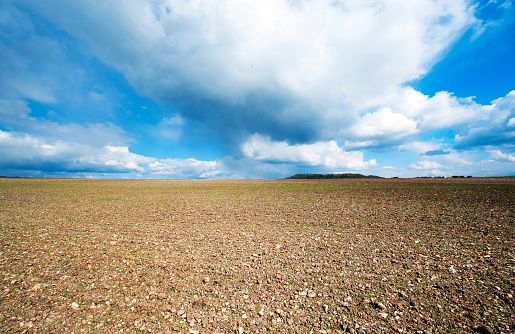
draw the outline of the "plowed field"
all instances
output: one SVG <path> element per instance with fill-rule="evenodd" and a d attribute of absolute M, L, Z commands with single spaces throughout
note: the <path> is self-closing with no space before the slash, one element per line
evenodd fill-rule
<path fill-rule="evenodd" d="M 128 333 L 141 332 L 164 333 L 356 333 L 515 332 L 515 178 L 307 180 L 86 180 L 4 179 L 0 183 L 0 332 L 53 333 Z"/>

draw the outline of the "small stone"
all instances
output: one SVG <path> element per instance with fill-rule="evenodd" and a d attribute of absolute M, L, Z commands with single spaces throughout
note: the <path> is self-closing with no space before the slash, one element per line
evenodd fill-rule
<path fill-rule="evenodd" d="M 308 293 L 308 297 L 312 298 L 316 297 L 316 293 L 312 291 Z"/>
<path fill-rule="evenodd" d="M 41 284 L 38 283 L 34 285 L 31 289 L 32 291 L 36 291 L 40 289 L 41 288 Z"/>
<path fill-rule="evenodd" d="M 308 292 L 307 294 L 307 291 L 301 291 L 300 293 L 299 291 L 299 296 L 307 296 Z"/>
<path fill-rule="evenodd" d="M 350 308 L 350 304 L 347 302 L 343 302 L 342 306 L 348 308 Z"/>
<path fill-rule="evenodd" d="M 190 329 L 189 332 L 191 334 L 199 334 L 199 331 L 192 329 Z"/>
<path fill-rule="evenodd" d="M 328 305 L 324 304 L 323 307 L 324 310 L 327 314 L 328 310 Z"/>
<path fill-rule="evenodd" d="M 387 309 L 386 308 L 386 307 L 383 303 L 379 302 L 377 302 L 376 305 L 377 307 L 383 310 Z"/>
<path fill-rule="evenodd" d="M 243 314 L 242 317 L 243 319 L 247 319 L 248 318 L 247 314 Z"/>
<path fill-rule="evenodd" d="M 79 305 L 75 302 L 74 301 L 71 305 L 72 308 L 77 309 L 79 308 Z"/>
<path fill-rule="evenodd" d="M 238 329 L 238 333 L 240 334 L 244 333 L 244 328 L 243 327 L 239 327 Z"/>
<path fill-rule="evenodd" d="M 381 312 L 378 314 L 381 318 L 386 319 L 388 316 L 388 314 L 384 312 Z"/>

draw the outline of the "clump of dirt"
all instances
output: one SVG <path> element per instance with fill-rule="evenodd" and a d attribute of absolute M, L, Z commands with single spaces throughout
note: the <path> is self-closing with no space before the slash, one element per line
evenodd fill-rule
<path fill-rule="evenodd" d="M 391 332 L 410 333 L 456 332 L 501 333 L 515 332 L 514 300 L 515 270 L 514 240 L 515 234 L 515 178 L 473 178 L 465 179 L 261 180 L 74 180 L 0 179 L 0 332 L 53 333 L 61 332 L 244 333 L 278 332 L 321 333 Z"/>

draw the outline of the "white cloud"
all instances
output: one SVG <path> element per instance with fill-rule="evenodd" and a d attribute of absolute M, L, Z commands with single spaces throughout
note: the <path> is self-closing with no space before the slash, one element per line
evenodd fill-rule
<path fill-rule="evenodd" d="M 318 142 L 313 144 L 295 145 L 290 145 L 286 142 L 275 142 L 270 140 L 270 138 L 255 134 L 248 139 L 241 147 L 242 152 L 245 157 L 262 161 L 282 163 L 293 163 L 311 166 L 323 166 L 333 168 L 360 169 L 364 169 L 377 165 L 375 160 L 364 161 L 362 152 L 355 151 L 349 152 L 344 151 L 339 147 L 335 141 L 323 142 Z"/>
<path fill-rule="evenodd" d="M 447 154 L 443 155 L 439 155 L 432 157 L 432 160 L 425 160 L 419 161 L 415 164 L 408 165 L 408 170 L 413 170 L 419 173 L 429 173 L 433 175 L 449 176 L 452 175 L 468 175 L 475 174 L 471 171 L 475 165 L 469 159 L 477 159 L 469 153 L 460 153 L 452 150 Z"/>
<path fill-rule="evenodd" d="M 162 177 L 179 178 L 190 178 L 194 177 L 207 178 L 222 177 L 226 174 L 220 170 L 222 168 L 221 164 L 215 161 L 201 161 L 192 158 L 188 159 L 163 159 L 149 164 L 149 171 L 151 175 L 157 175 Z"/>
<path fill-rule="evenodd" d="M 377 143 L 376 141 L 368 140 L 366 141 L 345 141 L 344 148 L 349 150 L 353 150 L 358 149 L 370 147 L 378 144 Z"/>
<path fill-rule="evenodd" d="M 70 142 L 58 141 L 50 141 L 46 138 L 29 135 L 24 133 L 3 131 L 0 130 L 0 170 L 4 171 L 14 169 L 21 171 L 41 171 L 45 173 L 67 173 L 72 176 L 78 173 L 102 174 L 109 173 L 139 173 L 139 177 L 195 178 L 214 178 L 229 177 L 227 173 L 223 171 L 224 167 L 222 163 L 215 161 L 200 161 L 192 158 L 188 159 L 158 159 L 131 153 L 127 146 L 112 146 L 108 145 L 98 148 L 88 145 Z"/>
<path fill-rule="evenodd" d="M 439 161 L 439 162 L 447 164 L 451 164 L 455 166 L 472 166 L 474 162 L 470 160 L 476 159 L 472 154 L 466 151 L 464 152 L 459 152 L 452 149 L 448 151 L 447 150 L 448 154 L 435 156 L 435 160 Z"/>
<path fill-rule="evenodd" d="M 474 102 L 472 98 L 458 98 L 447 92 L 438 92 L 432 97 L 423 94 L 409 87 L 402 90 L 399 96 L 395 97 L 398 101 L 393 103 L 393 109 L 417 121 L 421 130 L 450 127 L 456 125 L 470 123 L 471 121 L 486 120 L 493 109 L 492 105 L 483 106 Z"/>
<path fill-rule="evenodd" d="M 473 97 L 463 98 L 458 98 L 447 92 L 440 92 L 431 97 L 423 94 L 409 87 L 401 90 L 400 94 L 392 98 L 387 104 L 395 111 L 403 114 L 417 122 L 418 128 L 421 132 L 442 129 L 451 129 L 455 136 L 455 148 L 460 149 L 480 146 L 503 145 L 508 148 L 515 137 L 515 132 L 510 127 L 515 109 L 515 91 L 510 92 L 504 97 L 499 98 L 486 105 L 482 105 L 475 102 Z M 405 144 L 400 148 L 409 148 L 409 144 Z"/>
<path fill-rule="evenodd" d="M 398 147 L 402 150 L 406 150 L 414 152 L 419 154 L 423 154 L 429 151 L 434 151 L 439 150 L 442 145 L 442 144 L 439 143 L 427 142 L 413 141 L 415 142 L 410 142 L 406 144 L 401 145 Z"/>
<path fill-rule="evenodd" d="M 504 110 L 508 110 L 512 112 L 515 111 L 515 90 L 512 90 L 505 96 L 492 101 L 492 105 L 496 106 L 499 109 Z"/>
<path fill-rule="evenodd" d="M 367 113 L 349 130 L 354 136 L 360 138 L 386 138 L 392 140 L 396 140 L 409 135 L 417 133 L 417 123 L 403 114 L 399 113 L 393 113 L 390 108 L 384 108 L 373 113 Z"/>
<path fill-rule="evenodd" d="M 492 150 L 488 153 L 490 153 L 489 157 L 494 160 L 498 161 L 511 162 L 515 162 L 515 155 L 511 154 L 506 154 L 499 150 Z"/>
<path fill-rule="evenodd" d="M 479 118 L 469 123 L 467 127 L 462 131 L 457 133 L 455 137 L 455 148 L 460 149 L 467 149 L 473 147 L 493 147 L 495 146 L 503 148 L 511 149 L 515 147 L 515 131 L 510 124 L 513 124 L 513 119 L 515 115 L 515 91 L 512 91 L 505 96 L 492 101 L 492 104 L 484 107 L 488 107 L 488 118 Z"/>
<path fill-rule="evenodd" d="M 508 9 L 512 8 L 512 1 L 510 0 L 506 1 L 504 1 L 500 6 L 499 4 L 499 8 L 503 8 Z"/>
<path fill-rule="evenodd" d="M 93 170 L 113 172 L 126 172 L 132 170 L 142 171 L 140 164 L 147 164 L 155 160 L 154 159 L 135 154 L 129 152 L 127 147 L 119 147 L 107 146 L 103 148 L 98 148 L 88 145 L 72 142 L 67 142 L 59 140 L 55 141 L 51 141 L 47 138 L 39 137 L 17 132 L 3 132 L 0 144 L 0 150 L 3 154 L 3 167 L 9 167 L 9 165 L 18 166 L 22 169 L 27 168 L 38 167 L 43 169 L 48 168 L 44 165 L 60 168 L 64 171 L 70 171 Z"/>
<path fill-rule="evenodd" d="M 116 153 L 129 153 L 129 148 L 125 146 L 113 146 L 107 145 L 103 147 L 105 148 L 104 149 L 109 152 Z"/>
<path fill-rule="evenodd" d="M 420 161 L 416 164 L 412 164 L 408 167 L 411 169 L 423 170 L 436 169 L 442 168 L 443 166 L 434 161 L 422 160 L 424 161 Z"/>

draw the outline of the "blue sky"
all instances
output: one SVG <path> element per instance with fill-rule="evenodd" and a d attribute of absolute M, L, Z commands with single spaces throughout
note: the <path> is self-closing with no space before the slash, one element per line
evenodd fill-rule
<path fill-rule="evenodd" d="M 353 172 L 391 177 L 471 175 L 476 176 L 515 175 L 515 5 L 512 1 L 420 0 L 259 0 L 198 0 L 64 1 L 8 0 L 0 2 L 0 176 L 105 178 L 280 178 L 299 173 L 324 173 Z"/>

